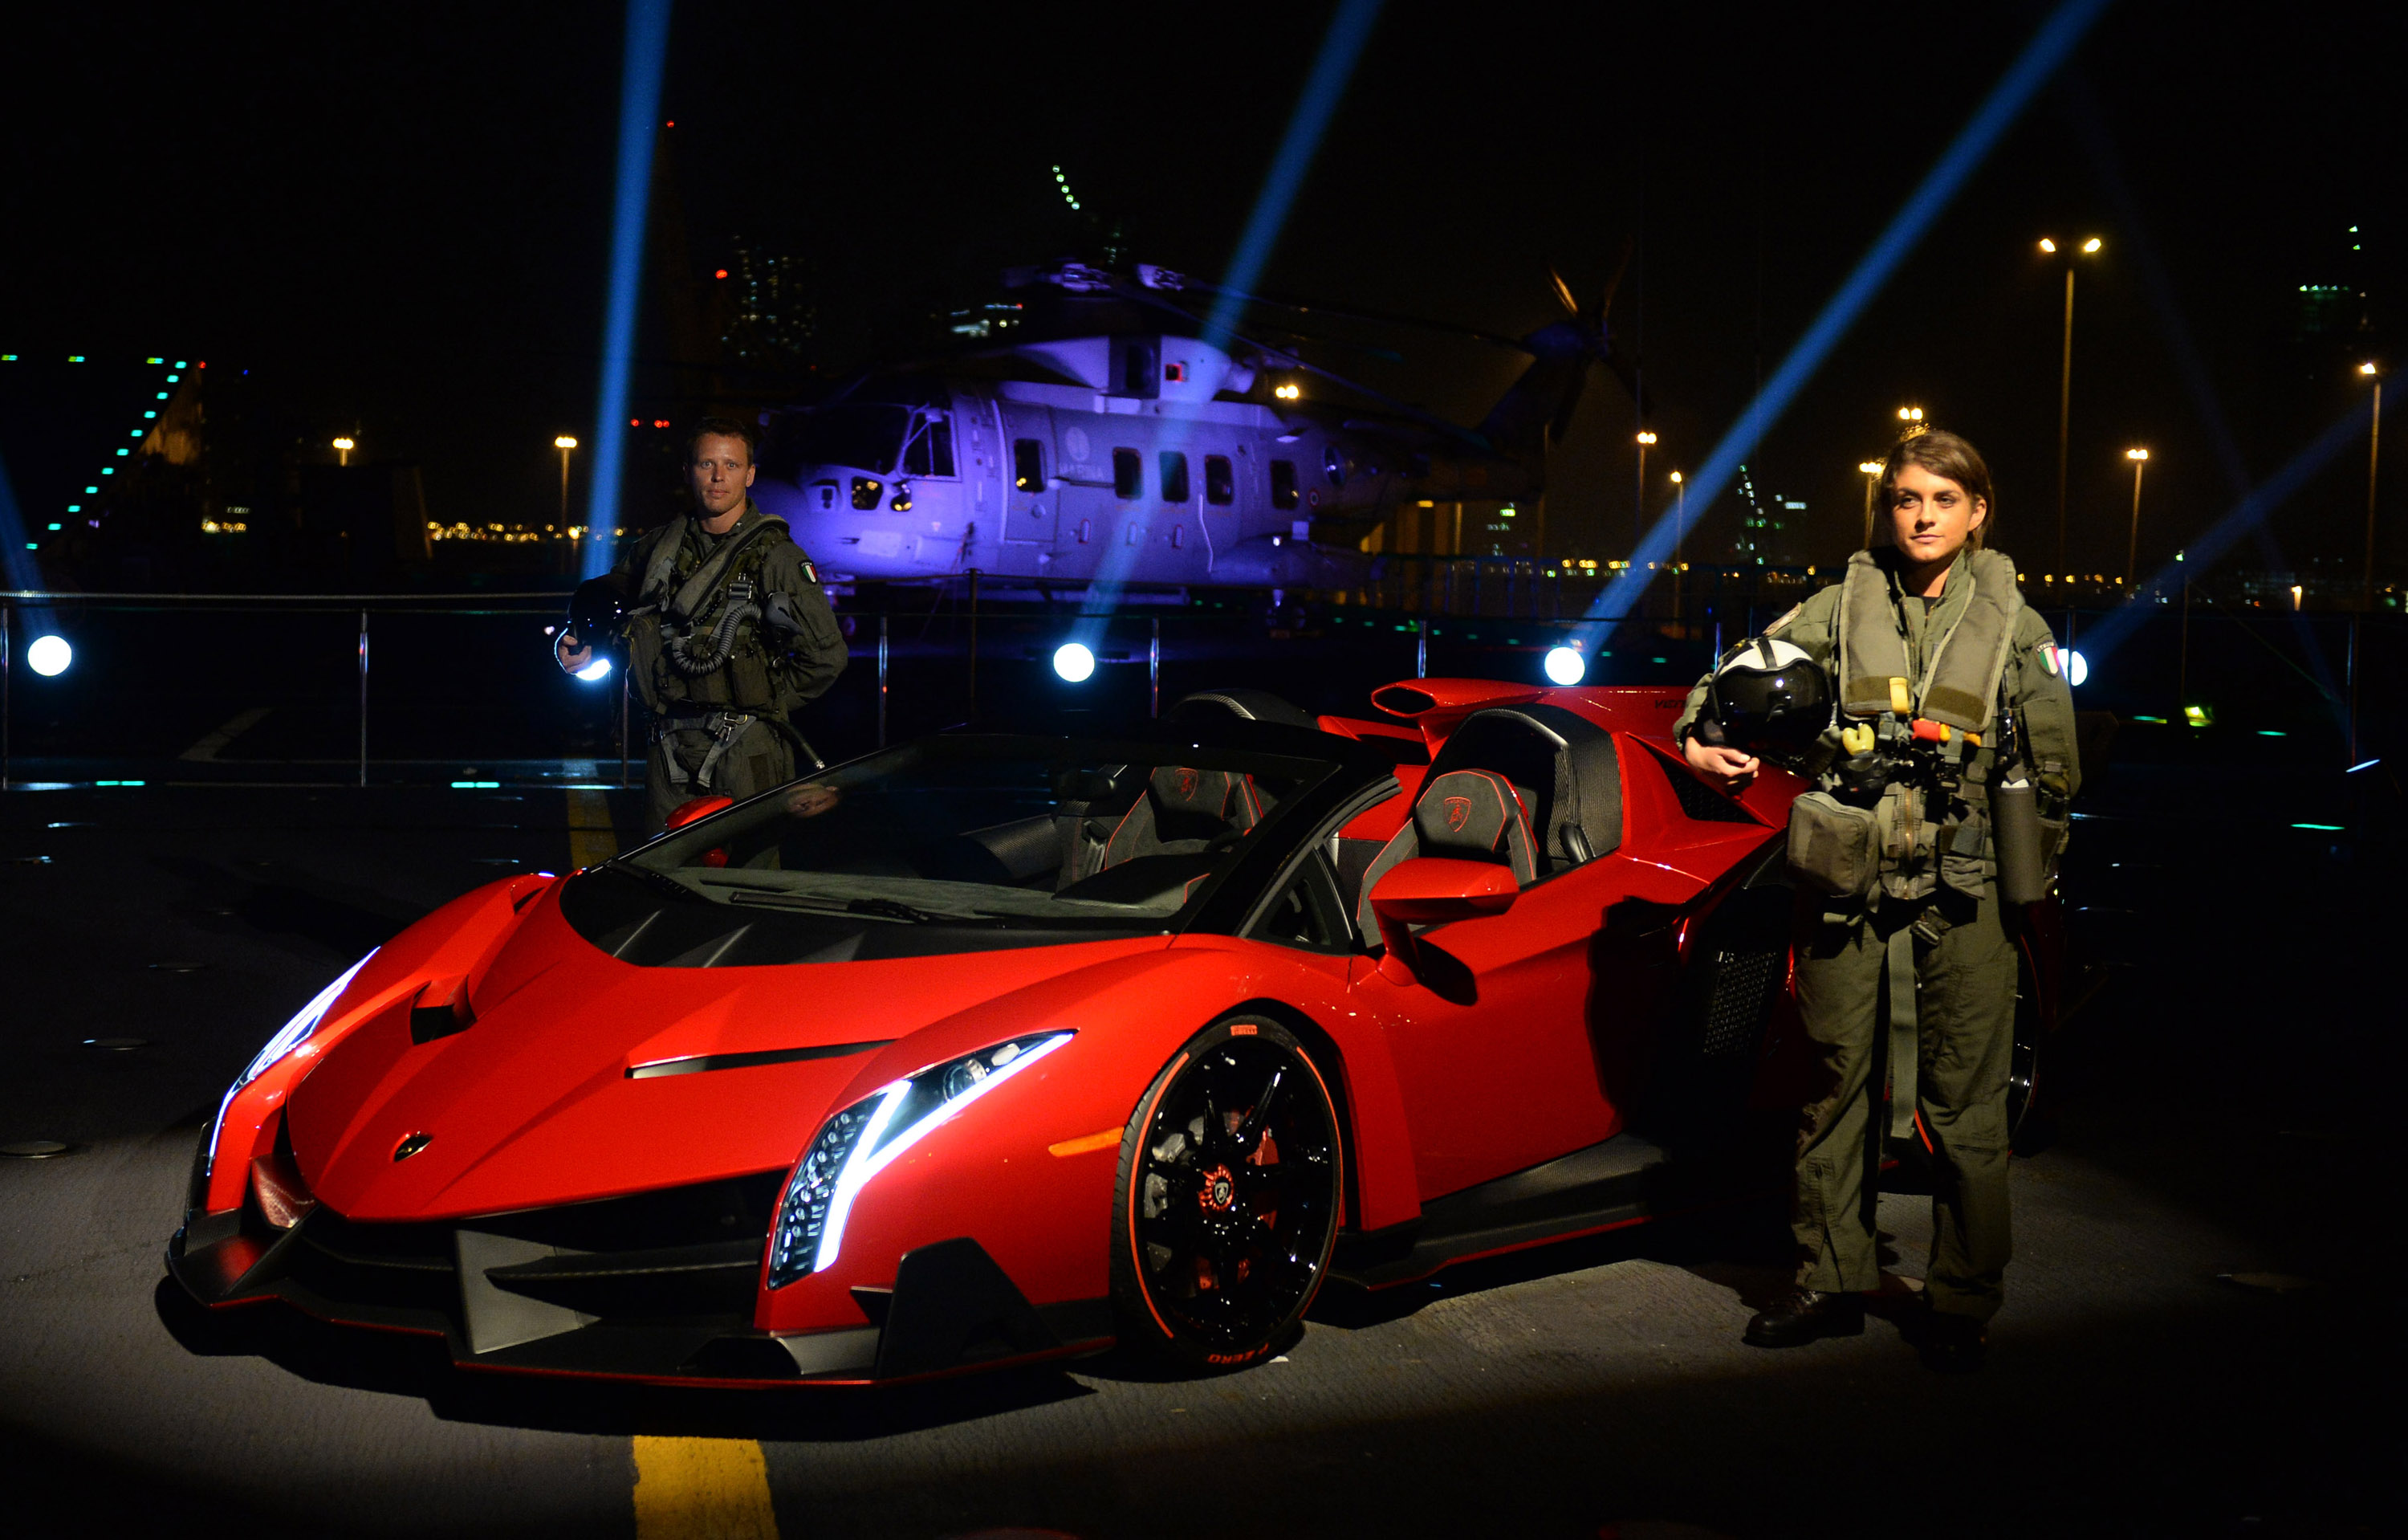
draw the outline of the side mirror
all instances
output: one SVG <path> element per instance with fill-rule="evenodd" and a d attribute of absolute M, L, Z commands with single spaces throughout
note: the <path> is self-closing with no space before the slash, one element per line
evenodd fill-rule
<path fill-rule="evenodd" d="M 1510 869 L 1493 863 L 1447 857 L 1425 856 L 1406 860 L 1389 871 L 1373 888 L 1370 900 L 1389 958 L 1410 971 L 1416 961 L 1416 944 L 1409 926 L 1453 921 L 1499 914 L 1509 910 L 1520 893 L 1519 885 Z"/>

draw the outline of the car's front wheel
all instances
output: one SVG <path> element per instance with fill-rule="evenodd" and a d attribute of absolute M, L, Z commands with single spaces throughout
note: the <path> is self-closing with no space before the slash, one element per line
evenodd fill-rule
<path fill-rule="evenodd" d="M 1114 1198 L 1112 1274 L 1114 1301 L 1125 1339 L 1167 1353 L 1189 1366 L 1240 1367 L 1269 1356 L 1301 1318 L 1326 1274 L 1340 1213 L 1342 1154 L 1334 1102 L 1322 1076 L 1292 1034 L 1267 1018 L 1240 1016 L 1215 1023 L 1189 1042 L 1151 1084 L 1125 1130 Z"/>

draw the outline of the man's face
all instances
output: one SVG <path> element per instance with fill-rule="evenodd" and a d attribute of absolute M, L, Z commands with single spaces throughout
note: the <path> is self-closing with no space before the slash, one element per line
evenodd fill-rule
<path fill-rule="evenodd" d="M 695 501 L 706 518 L 716 518 L 740 511 L 756 472 L 743 439 L 729 435 L 706 434 L 696 440 L 689 468 L 690 486 Z"/>
<path fill-rule="evenodd" d="M 1896 546 L 1907 560 L 1919 566 L 1942 565 L 1952 561 L 1987 513 L 1985 502 L 1969 497 L 1958 483 L 1911 462 L 1900 468 L 1894 481 L 1891 502 L 1892 532 Z"/>

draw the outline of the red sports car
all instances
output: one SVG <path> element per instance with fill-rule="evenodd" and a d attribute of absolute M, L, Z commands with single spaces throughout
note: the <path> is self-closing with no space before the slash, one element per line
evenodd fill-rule
<path fill-rule="evenodd" d="M 248 1066 L 204 1137 L 168 1267 L 207 1305 L 279 1301 L 331 1321 L 440 1334 L 464 1366 L 695 1383 L 892 1381 L 1134 1342 L 1197 1364 L 1243 1365 L 1281 1348 L 1326 1280 L 1390 1287 L 1465 1259 L 1622 1225 L 1746 1182 L 1777 1185 L 1808 1066 L 1787 1004 L 1783 827 L 1798 781 L 1773 771 L 1734 800 L 1696 781 L 1669 741 L 1678 692 L 1419 679 L 1374 694 L 1394 724 L 1314 716 L 1248 691 L 1199 696 L 1121 740 L 948 733 L 883 751 L 697 819 L 594 870 L 494 884 L 425 917 L 326 987 Z M 2020 1073 L 2051 1017 L 2054 916 L 2033 913 Z"/>

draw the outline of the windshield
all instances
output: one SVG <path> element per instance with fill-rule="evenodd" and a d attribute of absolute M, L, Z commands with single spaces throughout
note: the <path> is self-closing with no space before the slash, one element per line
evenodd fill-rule
<path fill-rule="evenodd" d="M 1188 745 L 968 735 L 924 740 L 811 776 L 639 848 L 622 861 L 716 903 L 781 909 L 899 925 L 959 922 L 992 927 L 1162 928 L 1244 852 L 1283 802 L 1335 770 L 1332 762 Z"/>
<path fill-rule="evenodd" d="M 806 465 L 833 465 L 867 469 L 882 475 L 891 472 L 902 444 L 909 412 L 904 407 L 872 403 L 846 403 L 814 410 L 801 417 L 793 448 Z"/>

